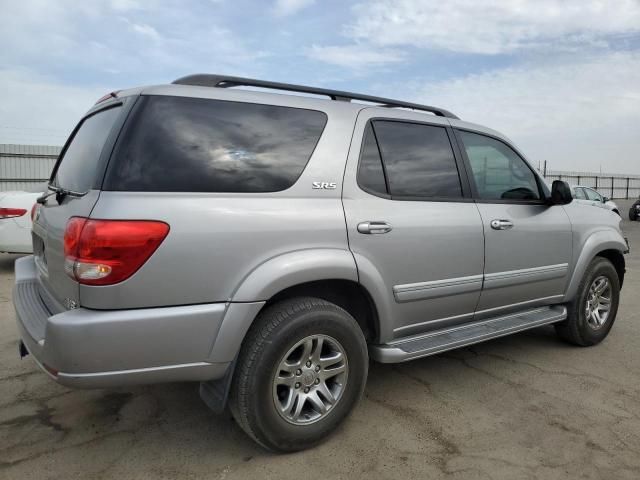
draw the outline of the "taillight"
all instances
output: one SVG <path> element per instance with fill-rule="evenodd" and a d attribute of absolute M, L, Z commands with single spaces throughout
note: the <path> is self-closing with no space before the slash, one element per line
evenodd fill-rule
<path fill-rule="evenodd" d="M 30 214 L 31 220 L 32 222 L 36 220 L 35 219 L 39 205 L 40 204 L 36 203 L 32 206 Z"/>
<path fill-rule="evenodd" d="M 26 209 L 14 208 L 0 208 L 0 219 L 5 218 L 14 218 L 23 216 L 27 211 Z"/>
<path fill-rule="evenodd" d="M 123 281 L 135 273 L 148 259 L 162 242 L 169 232 L 169 225 L 159 221 L 133 220 L 101 220 L 73 217 L 67 223 L 64 238 L 65 272 L 81 284 L 92 285 L 110 285 Z"/>

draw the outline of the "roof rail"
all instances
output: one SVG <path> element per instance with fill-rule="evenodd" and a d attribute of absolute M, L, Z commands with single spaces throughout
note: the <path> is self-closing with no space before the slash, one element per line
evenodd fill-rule
<path fill-rule="evenodd" d="M 395 108 L 404 108 L 429 112 L 442 117 L 458 119 L 453 113 L 441 108 L 407 102 L 380 97 L 335 90 L 261 80 L 238 77 L 209 74 L 193 74 L 178 79 L 172 82 L 174 84 L 224 88 L 240 86 L 247 86 L 320 95 L 324 95 L 336 101 L 346 101 L 357 100 L 379 104 L 384 107 Z"/>

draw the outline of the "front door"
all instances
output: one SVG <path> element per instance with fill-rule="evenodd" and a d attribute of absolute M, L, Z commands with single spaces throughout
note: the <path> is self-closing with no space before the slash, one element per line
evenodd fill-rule
<path fill-rule="evenodd" d="M 422 114 L 390 111 L 384 118 L 372 118 L 371 110 L 365 109 L 359 115 L 345 174 L 343 197 L 350 246 L 357 264 L 361 283 L 369 290 L 377 303 L 381 327 L 380 338 L 382 342 L 439 327 L 472 320 L 482 285 L 484 246 L 482 222 L 477 208 L 473 202 L 464 176 L 460 175 L 461 158 L 454 153 L 453 133 L 446 120 Z M 415 122 L 406 120 L 414 114 Z"/>
<path fill-rule="evenodd" d="M 556 302 L 562 299 L 569 269 L 568 261 L 571 257 L 572 234 L 570 221 L 562 206 L 551 206 L 546 203 L 541 181 L 522 157 L 502 140 L 476 132 L 457 130 L 457 135 L 465 153 L 473 191 L 482 220 L 485 239 L 485 257 L 484 284 L 476 314 L 478 318 L 491 316 L 507 311 Z"/>

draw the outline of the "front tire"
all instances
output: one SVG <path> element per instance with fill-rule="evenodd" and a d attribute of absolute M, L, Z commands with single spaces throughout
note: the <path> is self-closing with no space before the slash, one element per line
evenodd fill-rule
<path fill-rule="evenodd" d="M 606 338 L 614 323 L 619 304 L 620 284 L 616 269 L 608 259 L 601 257 L 596 257 L 589 266 L 581 282 L 574 300 L 567 305 L 568 311 L 566 320 L 555 325 L 556 331 L 561 338 L 573 344 L 580 346 L 591 346 L 599 343 Z"/>
<path fill-rule="evenodd" d="M 637 219 L 637 215 L 636 210 L 633 206 L 629 211 L 629 219 L 630 221 L 634 221 Z"/>
<path fill-rule="evenodd" d="M 229 403 L 232 414 L 242 429 L 258 443 L 270 450 L 284 452 L 303 450 L 321 442 L 336 428 L 351 411 L 363 393 L 368 371 L 367 345 L 362 331 L 353 317 L 339 306 L 321 299 L 306 297 L 281 301 L 266 308 L 258 317 L 250 329 L 241 349 L 230 393 Z"/>

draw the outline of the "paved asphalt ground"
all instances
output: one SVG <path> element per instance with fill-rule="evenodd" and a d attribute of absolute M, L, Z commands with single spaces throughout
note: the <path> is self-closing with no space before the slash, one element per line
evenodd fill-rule
<path fill-rule="evenodd" d="M 11 300 L 14 256 L 0 255 L 0 479 L 62 478 L 173 479 L 211 478 L 230 479 L 259 478 L 291 479 L 322 478 L 397 478 L 546 479 L 567 478 L 640 479 L 640 223 L 623 222 L 633 250 L 627 258 L 627 275 L 616 325 L 602 345 L 587 349 L 568 346 L 557 339 L 552 328 L 547 327 L 397 366 L 372 364 L 364 399 L 343 427 L 323 445 L 310 451 L 289 455 L 270 455 L 252 443 L 227 415 L 215 416 L 199 400 L 196 384 L 170 384 L 105 391 L 73 391 L 51 382 L 28 357 L 21 361 L 17 354 L 18 337 Z"/>

